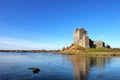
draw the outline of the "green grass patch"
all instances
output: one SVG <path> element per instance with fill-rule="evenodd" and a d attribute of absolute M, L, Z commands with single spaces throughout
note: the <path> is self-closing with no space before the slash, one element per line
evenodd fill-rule
<path fill-rule="evenodd" d="M 110 49 L 102 48 L 88 48 L 87 47 L 86 52 L 111 52 L 111 50 Z"/>

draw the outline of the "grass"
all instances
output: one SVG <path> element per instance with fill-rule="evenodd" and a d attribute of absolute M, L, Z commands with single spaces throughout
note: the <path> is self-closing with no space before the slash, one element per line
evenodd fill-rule
<path fill-rule="evenodd" d="M 116 49 L 112 48 L 114 49 L 101 48 L 88 48 L 87 47 L 86 52 L 120 52 L 120 49 Z"/>
<path fill-rule="evenodd" d="M 74 53 L 80 53 L 93 52 L 120 52 L 120 48 L 108 48 L 104 47 L 100 48 L 84 48 L 80 46 L 76 45 L 72 44 L 74 45 L 68 46 L 70 47 L 65 48 L 60 52 L 65 53 L 69 53 L 67 54 Z"/>
<path fill-rule="evenodd" d="M 102 48 L 88 48 L 87 47 L 86 52 L 111 52 L 111 50 L 110 49 Z"/>

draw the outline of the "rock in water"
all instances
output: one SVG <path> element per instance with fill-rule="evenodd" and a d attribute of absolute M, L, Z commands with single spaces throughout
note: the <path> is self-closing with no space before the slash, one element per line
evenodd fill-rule
<path fill-rule="evenodd" d="M 39 73 L 40 69 L 38 68 L 29 68 L 27 69 L 32 70 L 33 73 Z"/>

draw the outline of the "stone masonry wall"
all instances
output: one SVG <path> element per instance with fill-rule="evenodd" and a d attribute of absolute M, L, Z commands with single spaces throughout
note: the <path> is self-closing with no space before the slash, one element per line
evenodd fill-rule
<path fill-rule="evenodd" d="M 88 38 L 90 37 L 87 35 L 87 31 L 84 30 L 86 29 L 81 28 L 80 29 L 76 29 L 74 33 L 74 43 L 75 45 L 79 45 L 85 48 L 95 48 L 104 47 L 104 42 L 102 41 L 94 41 Z"/>

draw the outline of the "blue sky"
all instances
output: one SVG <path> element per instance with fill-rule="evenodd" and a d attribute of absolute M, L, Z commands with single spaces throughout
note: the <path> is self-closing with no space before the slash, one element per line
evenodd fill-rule
<path fill-rule="evenodd" d="M 120 0 L 0 0 L 0 49 L 57 49 L 61 48 L 65 46 L 69 46 L 73 41 L 73 33 L 76 28 L 84 27 L 88 32 L 89 37 L 94 40 L 102 40 L 107 44 L 111 45 L 111 47 L 120 47 L 120 36 L 119 38 L 120 30 Z"/>

